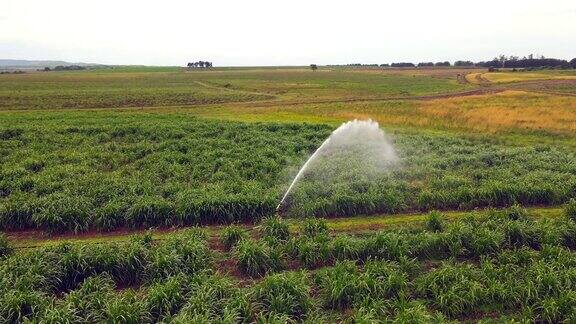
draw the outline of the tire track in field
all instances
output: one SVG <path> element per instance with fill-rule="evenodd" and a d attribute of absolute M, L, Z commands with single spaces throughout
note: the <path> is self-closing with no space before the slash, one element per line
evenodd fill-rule
<path fill-rule="evenodd" d="M 200 81 L 192 81 L 195 83 L 203 87 L 211 89 L 221 90 L 230 92 L 234 93 L 245 94 L 256 95 L 270 97 L 274 98 L 278 98 L 278 96 L 273 94 L 251 91 L 240 90 L 226 87 L 224 86 L 219 86 L 207 83 Z"/>
<path fill-rule="evenodd" d="M 483 88 L 459 92 L 433 94 L 429 95 L 411 96 L 395 96 L 366 98 L 350 98 L 328 99 L 313 100 L 287 101 L 280 100 L 270 101 L 259 101 L 243 102 L 227 103 L 226 106 L 248 106 L 256 108 L 279 106 L 290 106 L 314 104 L 346 103 L 359 102 L 393 101 L 406 100 L 419 100 L 424 101 L 429 100 L 453 98 L 489 94 L 496 94 L 507 90 L 509 89 L 498 87 L 492 87 L 488 88 Z M 209 104 L 213 106 L 215 104 Z M 202 105 L 197 105 L 197 107 Z"/>

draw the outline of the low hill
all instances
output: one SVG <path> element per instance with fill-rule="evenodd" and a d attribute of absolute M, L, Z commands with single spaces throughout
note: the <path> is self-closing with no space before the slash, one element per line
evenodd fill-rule
<path fill-rule="evenodd" d="M 12 69 L 16 68 L 23 69 L 32 69 L 48 67 L 63 66 L 77 65 L 80 66 L 91 66 L 99 64 L 85 63 L 72 63 L 64 61 L 46 60 L 28 60 L 6 59 L 0 59 L 0 69 Z"/>

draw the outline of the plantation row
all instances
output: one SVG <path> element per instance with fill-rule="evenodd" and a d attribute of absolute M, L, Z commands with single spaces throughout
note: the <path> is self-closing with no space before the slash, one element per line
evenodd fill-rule
<path fill-rule="evenodd" d="M 9 230 L 36 228 L 52 232 L 99 230 L 109 230 L 124 227 L 145 227 L 254 221 L 274 213 L 276 205 L 300 166 L 331 132 L 327 125 L 242 123 L 203 120 L 180 114 L 77 112 L 37 114 L 5 115 L 0 126 L 0 229 Z M 392 135 L 399 160 L 397 164 L 368 169 L 365 163 L 369 157 L 353 153 L 324 156 L 323 162 L 310 169 L 291 194 L 283 211 L 287 215 L 299 217 L 318 216 L 341 216 L 421 210 L 509 206 L 515 203 L 527 205 L 556 205 L 576 196 L 576 158 L 569 150 L 551 146 L 513 147 L 479 138 L 462 138 L 451 135 L 415 134 L 411 132 L 397 132 Z"/>
<path fill-rule="evenodd" d="M 357 236 L 344 235 L 329 236 L 325 222 L 315 219 L 302 221 L 299 235 L 292 234 L 285 223 L 277 218 L 266 219 L 258 228 L 260 240 L 256 241 L 241 227 L 231 226 L 221 232 L 221 241 L 230 252 L 217 252 L 209 249 L 206 235 L 199 229 L 186 230 L 159 242 L 152 242 L 149 235 L 134 237 L 126 242 L 88 245 L 68 244 L 15 253 L 4 247 L 4 260 L 0 261 L 0 319 L 7 322 L 35 321 L 40 322 L 169 322 L 178 323 L 201 322 L 325 322 L 344 321 L 365 323 L 388 320 L 421 322 L 475 319 L 495 316 L 500 321 L 507 319 L 552 322 L 576 320 L 576 294 L 576 201 L 566 207 L 566 218 L 542 221 L 530 220 L 523 209 L 516 206 L 506 210 L 472 214 L 460 221 L 446 223 L 438 212 L 431 213 L 424 227 L 380 232 Z M 234 265 L 245 277 L 238 278 L 222 272 L 231 271 Z M 301 267 L 311 270 L 296 270 Z"/>

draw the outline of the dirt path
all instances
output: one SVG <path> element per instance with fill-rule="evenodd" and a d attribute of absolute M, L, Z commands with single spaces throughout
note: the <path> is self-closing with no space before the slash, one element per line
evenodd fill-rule
<path fill-rule="evenodd" d="M 460 74 L 460 72 L 457 76 L 457 82 L 460 84 L 470 84 L 470 83 L 466 77 L 467 73 Z"/>
<path fill-rule="evenodd" d="M 279 97 L 273 94 L 258 92 L 241 90 L 235 89 L 229 87 L 223 86 L 218 86 L 210 84 L 200 81 L 192 81 L 195 83 L 202 86 L 210 89 L 214 89 L 226 91 L 234 93 L 245 94 L 264 96 L 275 98 Z"/>
<path fill-rule="evenodd" d="M 314 104 L 346 103 L 359 102 L 393 101 L 404 100 L 417 100 L 421 101 L 452 98 L 489 94 L 494 94 L 509 90 L 503 87 L 490 87 L 488 88 L 482 88 L 458 92 L 433 94 L 429 95 L 413 96 L 391 96 L 387 97 L 359 98 L 322 99 L 318 100 L 306 100 L 292 101 L 288 100 L 264 101 L 255 101 L 245 102 L 227 103 L 226 106 L 249 106 L 255 108 L 282 106 L 290 106 Z M 211 104 L 210 106 L 223 106 Z"/>
<path fill-rule="evenodd" d="M 479 73 L 476 75 L 476 79 L 479 85 L 484 85 L 491 84 L 492 82 L 483 76 L 483 73 Z"/>

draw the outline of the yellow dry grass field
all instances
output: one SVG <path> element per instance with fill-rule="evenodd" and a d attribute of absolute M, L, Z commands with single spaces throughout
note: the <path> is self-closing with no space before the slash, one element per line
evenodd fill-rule
<path fill-rule="evenodd" d="M 198 108 L 189 111 L 193 114 L 212 118 L 248 121 L 304 122 L 317 122 L 338 123 L 353 119 L 374 119 L 384 126 L 428 128 L 482 133 L 541 132 L 539 133 L 570 135 L 576 133 L 576 97 L 508 90 L 500 93 L 428 100 L 392 100 L 305 104 L 286 105 L 276 104 L 259 106 L 251 103 L 230 104 L 213 107 Z"/>
<path fill-rule="evenodd" d="M 496 132 L 504 132 L 512 130 L 520 130 L 543 131 L 553 133 L 572 133 L 576 131 L 576 98 L 571 96 L 556 96 L 545 94 L 539 94 L 520 91 L 506 91 L 495 95 L 482 95 L 464 98 L 455 98 L 426 101 L 422 102 L 419 108 L 421 118 L 433 124 L 440 124 L 479 131 Z"/>
<path fill-rule="evenodd" d="M 471 83 L 478 84 L 489 82 L 496 83 L 506 83 L 528 81 L 555 80 L 576 80 L 576 75 L 574 72 L 554 71 L 545 71 L 541 72 L 485 72 L 487 73 L 477 72 L 466 74 L 466 80 Z"/>

